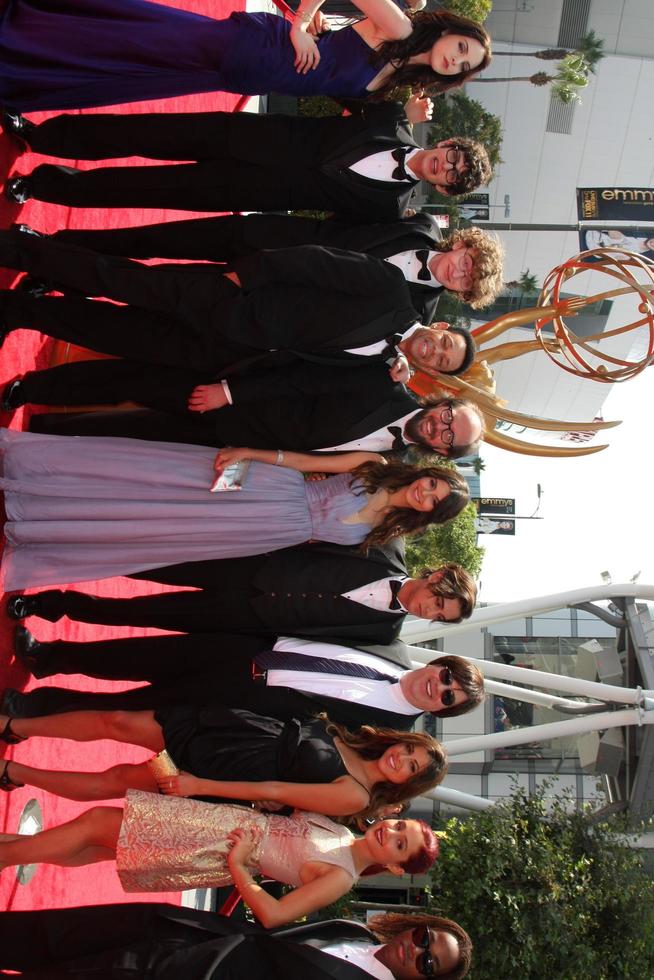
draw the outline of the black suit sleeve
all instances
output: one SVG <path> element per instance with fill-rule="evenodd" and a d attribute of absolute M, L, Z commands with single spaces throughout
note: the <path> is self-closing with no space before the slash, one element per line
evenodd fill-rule
<path fill-rule="evenodd" d="M 403 386 L 393 382 L 390 378 L 387 365 L 380 359 L 373 357 L 369 365 L 353 366 L 324 365 L 301 360 L 283 370 L 259 371 L 227 378 L 234 405 L 265 398 L 296 398 L 345 395 L 354 397 L 364 389 L 378 391 L 380 402 L 392 396 L 394 392 L 401 390 Z"/>
<path fill-rule="evenodd" d="M 380 259 L 354 252 L 314 245 L 306 245 L 295 248 L 263 250 L 236 262 L 233 267 L 240 279 L 243 289 L 248 291 L 275 283 L 318 288 L 324 292 L 332 291 L 361 296 L 373 296 L 404 283 L 404 278 L 399 270 Z M 309 320 L 312 312 L 307 309 L 307 316 Z"/>

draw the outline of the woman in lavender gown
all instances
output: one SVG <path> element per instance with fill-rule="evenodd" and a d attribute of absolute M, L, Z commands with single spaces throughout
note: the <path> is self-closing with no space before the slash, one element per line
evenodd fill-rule
<path fill-rule="evenodd" d="M 433 88 L 437 93 L 459 85 L 490 62 L 490 37 L 480 25 L 444 10 L 407 17 L 391 0 L 354 0 L 366 18 L 338 31 L 324 31 L 316 40 L 307 32 L 323 0 L 303 0 L 292 24 L 277 15 L 234 13 L 223 21 L 146 0 L 7 0 L 0 24 L 0 101 L 6 108 L 20 112 L 102 106 L 213 91 L 260 94 L 272 91 L 301 95 L 322 94 L 353 98 L 381 97 L 398 84 Z"/>
<path fill-rule="evenodd" d="M 378 546 L 398 535 L 416 533 L 428 525 L 452 519 L 469 501 L 467 485 L 454 469 L 386 462 L 378 453 L 361 452 L 312 455 L 261 450 L 222 450 L 216 458 L 215 448 L 115 438 L 67 437 L 0 430 L 0 447 L 7 522 L 5 526 L 6 546 L 2 564 L 5 591 L 129 574 L 179 562 L 255 555 L 318 539 L 344 545 Z M 236 457 L 252 460 L 241 490 L 210 493 L 213 477 Z M 319 469 L 331 476 L 318 482 L 305 481 L 303 471 Z"/>

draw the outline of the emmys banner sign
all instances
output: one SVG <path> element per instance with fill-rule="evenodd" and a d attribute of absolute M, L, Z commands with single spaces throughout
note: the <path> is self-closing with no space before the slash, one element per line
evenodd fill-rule
<path fill-rule="evenodd" d="M 654 221 L 654 188 L 603 187 L 605 188 L 577 188 L 577 203 L 578 217 L 580 221 L 616 221 L 637 223 Z"/>
<path fill-rule="evenodd" d="M 629 228 L 612 228 L 609 221 L 605 227 L 582 228 L 579 233 L 579 243 L 582 251 L 606 247 L 620 248 L 643 255 L 647 258 L 654 259 L 654 225 Z M 601 256 L 593 256 L 588 261 L 601 261 Z"/>
<path fill-rule="evenodd" d="M 498 515 L 515 515 L 515 498 L 472 498 L 472 501 L 476 508 L 479 515 L 494 517 Z"/>

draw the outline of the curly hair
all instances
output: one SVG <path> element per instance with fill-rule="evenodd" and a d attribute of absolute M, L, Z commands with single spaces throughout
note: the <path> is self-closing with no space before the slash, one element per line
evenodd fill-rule
<path fill-rule="evenodd" d="M 485 697 L 484 678 L 482 673 L 477 666 L 464 658 L 453 655 L 446 655 L 430 661 L 429 665 L 444 668 L 448 668 L 466 696 L 466 701 L 438 711 L 438 718 L 458 716 L 465 713 L 483 702 Z"/>
<path fill-rule="evenodd" d="M 451 251 L 457 243 L 461 243 L 464 248 L 474 250 L 474 255 L 472 273 L 473 283 L 470 289 L 460 294 L 460 298 L 475 309 L 486 307 L 494 301 L 504 285 L 503 272 L 504 249 L 498 237 L 474 226 L 459 229 L 432 247 L 440 251 Z"/>
<path fill-rule="evenodd" d="M 392 507 L 378 525 L 371 529 L 361 547 L 365 553 L 369 548 L 382 546 L 393 538 L 416 534 L 433 524 L 441 525 L 455 518 L 466 507 L 470 500 L 468 484 L 457 471 L 447 467 L 409 464 L 397 461 L 391 461 L 386 464 L 370 462 L 362 464 L 352 472 L 352 482 L 361 484 L 360 492 L 371 494 L 380 489 L 394 492 L 424 477 L 445 481 L 449 488 L 449 494 L 430 511 L 419 511 L 406 507 Z"/>
<path fill-rule="evenodd" d="M 406 820 L 406 824 L 416 824 L 422 832 L 422 840 L 416 851 L 404 861 L 397 862 L 406 874 L 416 875 L 426 873 L 438 857 L 440 850 L 440 841 L 429 825 L 424 820 L 416 819 Z M 375 864 L 369 866 L 361 873 L 361 877 L 370 876 L 381 873 L 387 869 L 385 865 Z"/>
<path fill-rule="evenodd" d="M 409 745 L 425 749 L 430 759 L 429 765 L 402 783 L 393 783 L 389 781 L 379 781 L 371 787 L 369 800 L 367 806 L 355 816 L 365 817 L 374 816 L 383 805 L 403 802 L 423 794 L 441 783 L 446 776 L 448 767 L 447 754 L 440 742 L 425 733 L 400 731 L 392 729 L 365 725 L 353 732 L 341 725 L 331 721 L 323 715 L 327 725 L 326 729 L 329 734 L 340 739 L 346 746 L 354 751 L 364 760 L 378 760 L 390 746 L 398 744 Z"/>
<path fill-rule="evenodd" d="M 371 100 L 383 101 L 399 86 L 409 86 L 414 90 L 428 89 L 430 93 L 437 94 L 461 87 L 469 78 L 482 71 L 489 65 L 492 57 L 490 36 L 480 24 L 444 9 L 438 11 L 411 13 L 405 14 L 412 22 L 412 32 L 405 39 L 385 41 L 374 50 L 370 59 L 371 63 L 381 69 L 389 63 L 395 69 L 383 85 L 372 93 Z M 445 32 L 460 34 L 478 41 L 484 50 L 482 62 L 478 67 L 452 75 L 443 75 L 434 71 L 429 64 L 409 64 L 413 56 L 429 51 Z"/>
<path fill-rule="evenodd" d="M 492 166 L 486 149 L 479 141 L 466 137 L 458 136 L 435 144 L 433 148 L 446 144 L 454 149 L 462 151 L 464 156 L 464 168 L 456 173 L 456 180 L 447 184 L 447 190 L 444 190 L 443 185 L 439 185 L 437 189 L 439 193 L 449 197 L 470 193 L 483 184 L 487 184 L 492 176 Z"/>
<path fill-rule="evenodd" d="M 473 945 L 470 937 L 466 931 L 454 921 L 444 917 L 422 913 L 399 913 L 389 912 L 384 914 L 378 914 L 371 917 L 367 925 L 382 943 L 389 943 L 399 934 L 423 925 L 435 930 L 449 933 L 456 940 L 459 951 L 459 959 L 457 965 L 451 970 L 446 973 L 438 973 L 439 980 L 463 980 L 467 975 L 470 969 L 473 949 Z"/>

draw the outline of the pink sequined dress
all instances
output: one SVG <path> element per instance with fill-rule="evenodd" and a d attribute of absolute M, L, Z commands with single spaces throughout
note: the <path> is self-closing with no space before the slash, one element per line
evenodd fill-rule
<path fill-rule="evenodd" d="M 235 828 L 256 828 L 262 833 L 249 865 L 252 872 L 294 886 L 301 885 L 299 870 L 307 861 L 319 861 L 343 868 L 356 881 L 351 849 L 352 835 L 349 830 L 322 815 L 297 810 L 289 817 L 261 813 L 248 807 L 228 804 L 212 804 L 194 800 L 129 790 L 126 798 L 124 816 L 116 852 L 117 871 L 126 892 L 145 892 L 207 887 L 220 887 L 231 882 L 227 859 L 227 835 Z"/>

